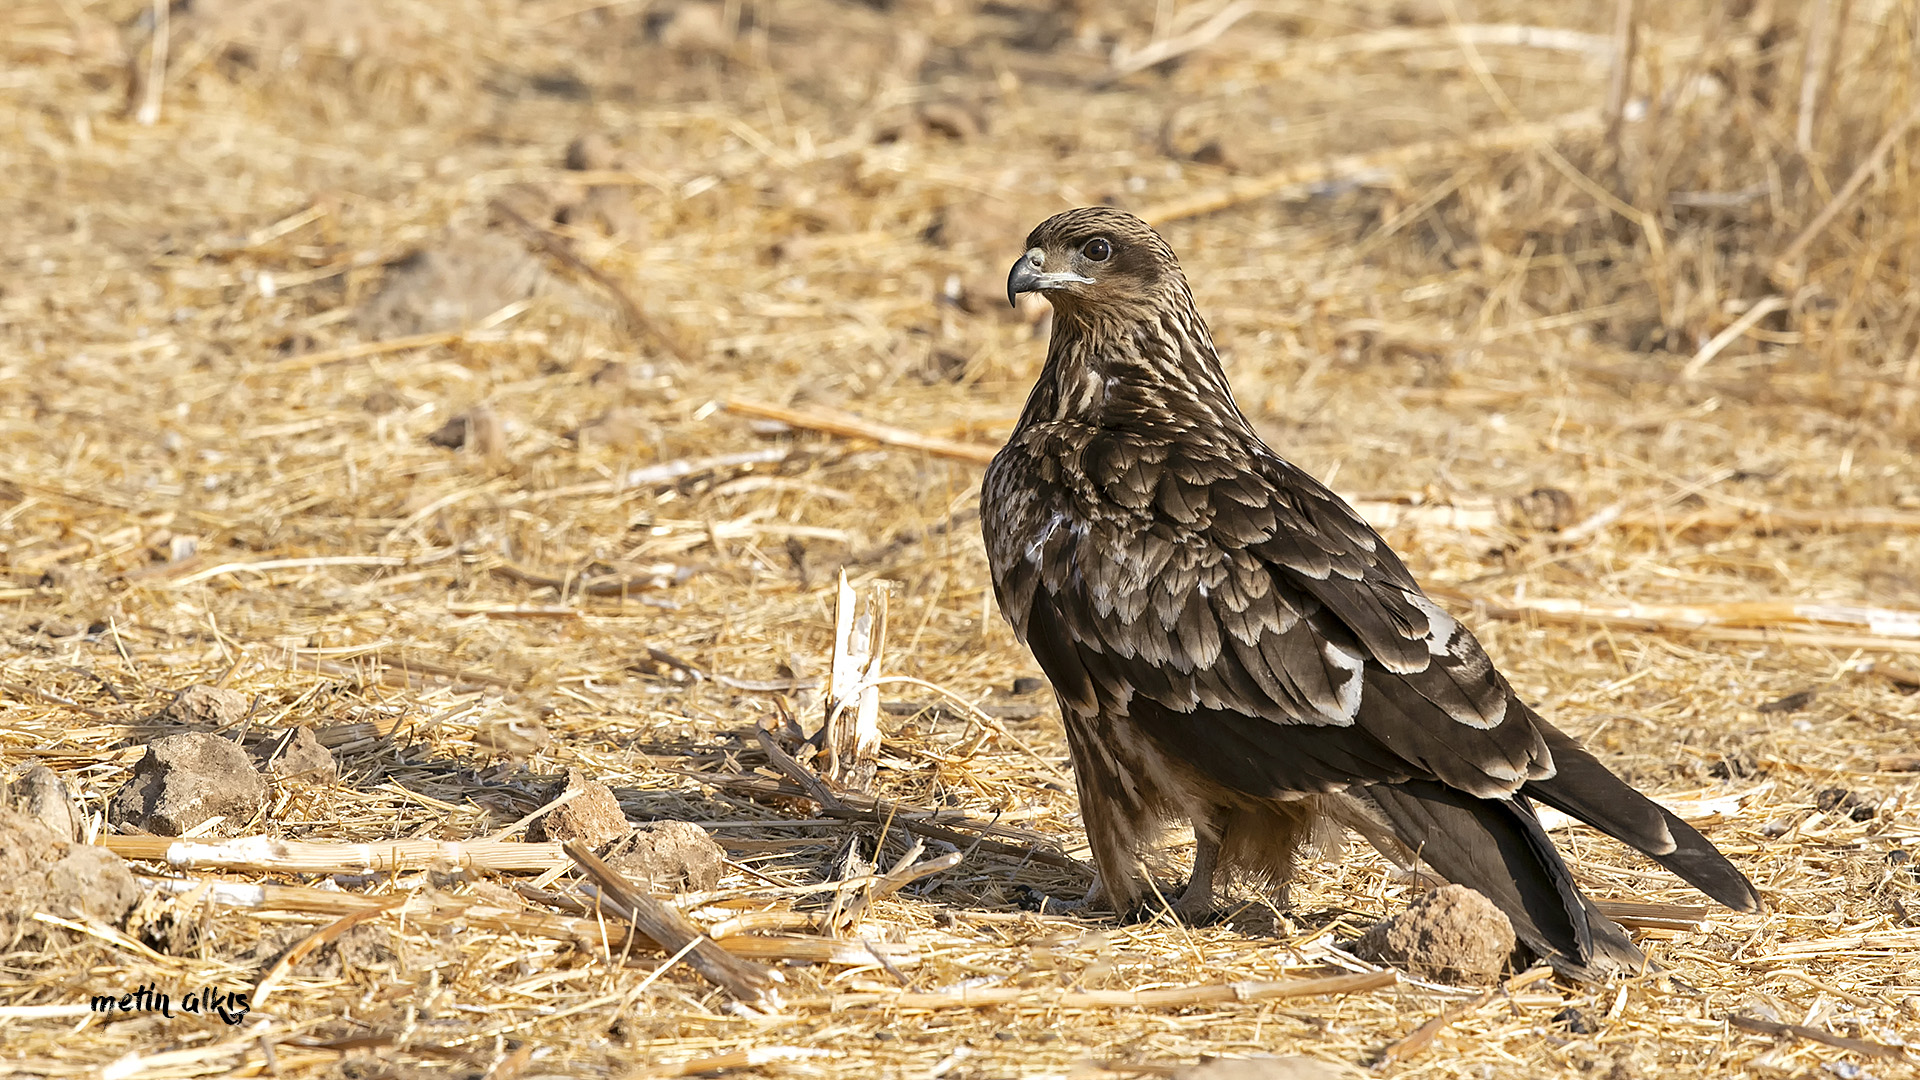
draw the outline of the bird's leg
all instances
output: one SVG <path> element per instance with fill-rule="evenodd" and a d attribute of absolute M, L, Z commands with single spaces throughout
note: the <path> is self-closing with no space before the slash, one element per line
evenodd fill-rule
<path fill-rule="evenodd" d="M 1204 921 L 1213 914 L 1212 893 L 1226 821 L 1226 814 L 1219 814 L 1213 823 L 1196 822 L 1195 833 L 1196 848 L 1193 869 L 1187 886 L 1172 905 L 1173 913 L 1184 922 Z"/>

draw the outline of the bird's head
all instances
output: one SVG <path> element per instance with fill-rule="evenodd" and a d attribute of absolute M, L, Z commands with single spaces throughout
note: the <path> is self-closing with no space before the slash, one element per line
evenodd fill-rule
<path fill-rule="evenodd" d="M 1008 279 L 1009 303 L 1016 303 L 1020 293 L 1039 292 L 1058 310 L 1092 314 L 1104 310 L 1137 309 L 1169 293 L 1185 293 L 1184 278 L 1171 248 L 1143 219 L 1112 207 L 1087 207 L 1059 213 L 1038 225 L 1026 239 L 1027 251 L 1014 263 Z"/>

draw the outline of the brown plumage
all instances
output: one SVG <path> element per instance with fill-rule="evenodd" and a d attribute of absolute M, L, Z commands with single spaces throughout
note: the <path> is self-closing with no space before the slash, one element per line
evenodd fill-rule
<path fill-rule="evenodd" d="M 1236 405 L 1174 252 L 1144 221 L 1107 207 L 1057 214 L 1034 230 L 1009 279 L 1009 298 L 1039 290 L 1055 308 L 1047 361 L 1013 435 L 988 469 L 982 496 L 983 527 L 998 603 L 1051 680 L 1060 703 L 1086 827 L 1107 900 L 1124 912 L 1144 900 L 1146 865 L 1166 822 L 1191 820 L 1197 841 L 1195 870 L 1175 909 L 1189 918 L 1210 911 L 1215 871 L 1234 870 L 1284 886 L 1302 841 L 1350 826 L 1403 866 L 1414 860 L 1487 895 L 1510 917 L 1520 938 L 1566 971 L 1585 976 L 1642 963 L 1640 951 L 1582 895 L 1531 808 L 1536 801 L 1563 810 L 1643 852 L 1722 903 L 1750 912 L 1760 905 L 1752 885 L 1703 836 L 1634 790 L 1517 698 L 1470 631 L 1426 597 L 1388 544 L 1335 494 L 1265 446 Z"/>

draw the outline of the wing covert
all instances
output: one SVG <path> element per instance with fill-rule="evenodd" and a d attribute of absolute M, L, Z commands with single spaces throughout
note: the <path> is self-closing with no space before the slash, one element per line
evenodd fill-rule
<path fill-rule="evenodd" d="M 1107 705 L 1131 715 L 1172 753 L 1239 790 L 1330 790 L 1345 783 L 1432 778 L 1479 795 L 1499 796 L 1552 772 L 1551 753 L 1469 631 L 1421 592 L 1382 539 L 1330 491 L 1271 453 L 1247 458 L 1234 468 L 1185 460 L 1179 447 L 1133 448 L 1097 439 L 1085 455 L 1100 501 L 1072 499 L 1040 518 L 1043 537 L 1027 546 L 1031 566 L 1016 570 L 1039 582 L 1027 604 L 1048 609 L 1045 624 L 1060 640 L 1045 645 L 1028 638 L 1047 671 L 1080 670 Z M 1073 525 L 1046 526 L 1055 513 Z"/>

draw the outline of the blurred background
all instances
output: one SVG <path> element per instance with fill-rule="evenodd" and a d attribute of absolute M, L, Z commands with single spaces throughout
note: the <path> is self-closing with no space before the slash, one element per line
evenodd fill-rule
<path fill-rule="evenodd" d="M 1112 202 L 1156 222 L 1180 254 L 1245 410 L 1277 449 L 1358 502 L 1438 594 L 1471 618 L 1514 682 L 1634 780 L 1657 791 L 1765 784 L 1749 811 L 1714 835 L 1802 925 L 1904 925 L 1882 857 L 1920 834 L 1892 756 L 1911 751 L 1920 527 L 1920 5 L 1911 0 L 1086 0 L 10 0 L 0 12 L 0 662 L 0 750 L 74 753 L 65 778 L 93 806 L 123 782 L 152 715 L 185 685 L 219 681 L 277 724 L 400 724 L 413 750 L 351 743 L 348 788 L 282 803 L 271 826 L 293 836 L 479 835 L 544 802 L 513 787 L 580 766 L 615 785 L 630 818 L 764 813 L 742 799 L 716 809 L 682 771 L 699 752 L 735 763 L 756 721 L 817 723 L 837 571 L 892 589 L 888 667 L 996 704 L 1023 741 L 1065 760 L 1036 668 L 994 612 L 976 529 L 980 462 L 1008 433 L 1044 354 L 1045 304 L 1006 305 L 1005 276 L 1030 227 L 1061 208 Z M 880 786 L 901 799 L 1008 818 L 1076 850 L 1073 799 L 1004 742 L 928 757 L 938 725 L 907 692 L 890 707 Z M 1391 906 L 1402 888 L 1371 855 L 1310 872 L 1297 904 Z M 929 894 L 957 908 L 1016 912 L 1033 882 L 988 859 Z M 1734 1070 L 1649 1006 L 1621 998 L 1612 1013 L 1674 1043 L 1648 1059 Z M 520 779 L 475 781 L 498 720 L 543 732 Z M 1904 1016 L 1898 973 L 1848 974 L 1873 1024 Z M 807 844 L 732 849 L 766 871 L 831 861 L 836 839 Z M 625 1038 L 678 1038 L 702 1024 L 664 1005 Z M 1804 849 L 1752 830 L 1783 820 L 1854 846 Z M 1091 1027 L 1046 1053 L 1059 1066 L 1123 1038 Z M 1583 1069 L 1538 1041 L 1512 1047 L 1542 1075 Z M 929 1068 L 969 1035 L 965 1025 L 900 1059 Z M 1586 857 L 1602 888 L 1667 889 Z M 1398 1024 L 1391 1008 L 1350 1019 L 1363 1042 Z M 1447 1068 L 1502 1062 L 1491 1035 Z M 1228 1046 L 1189 1030 L 1178 1053 Z"/>

